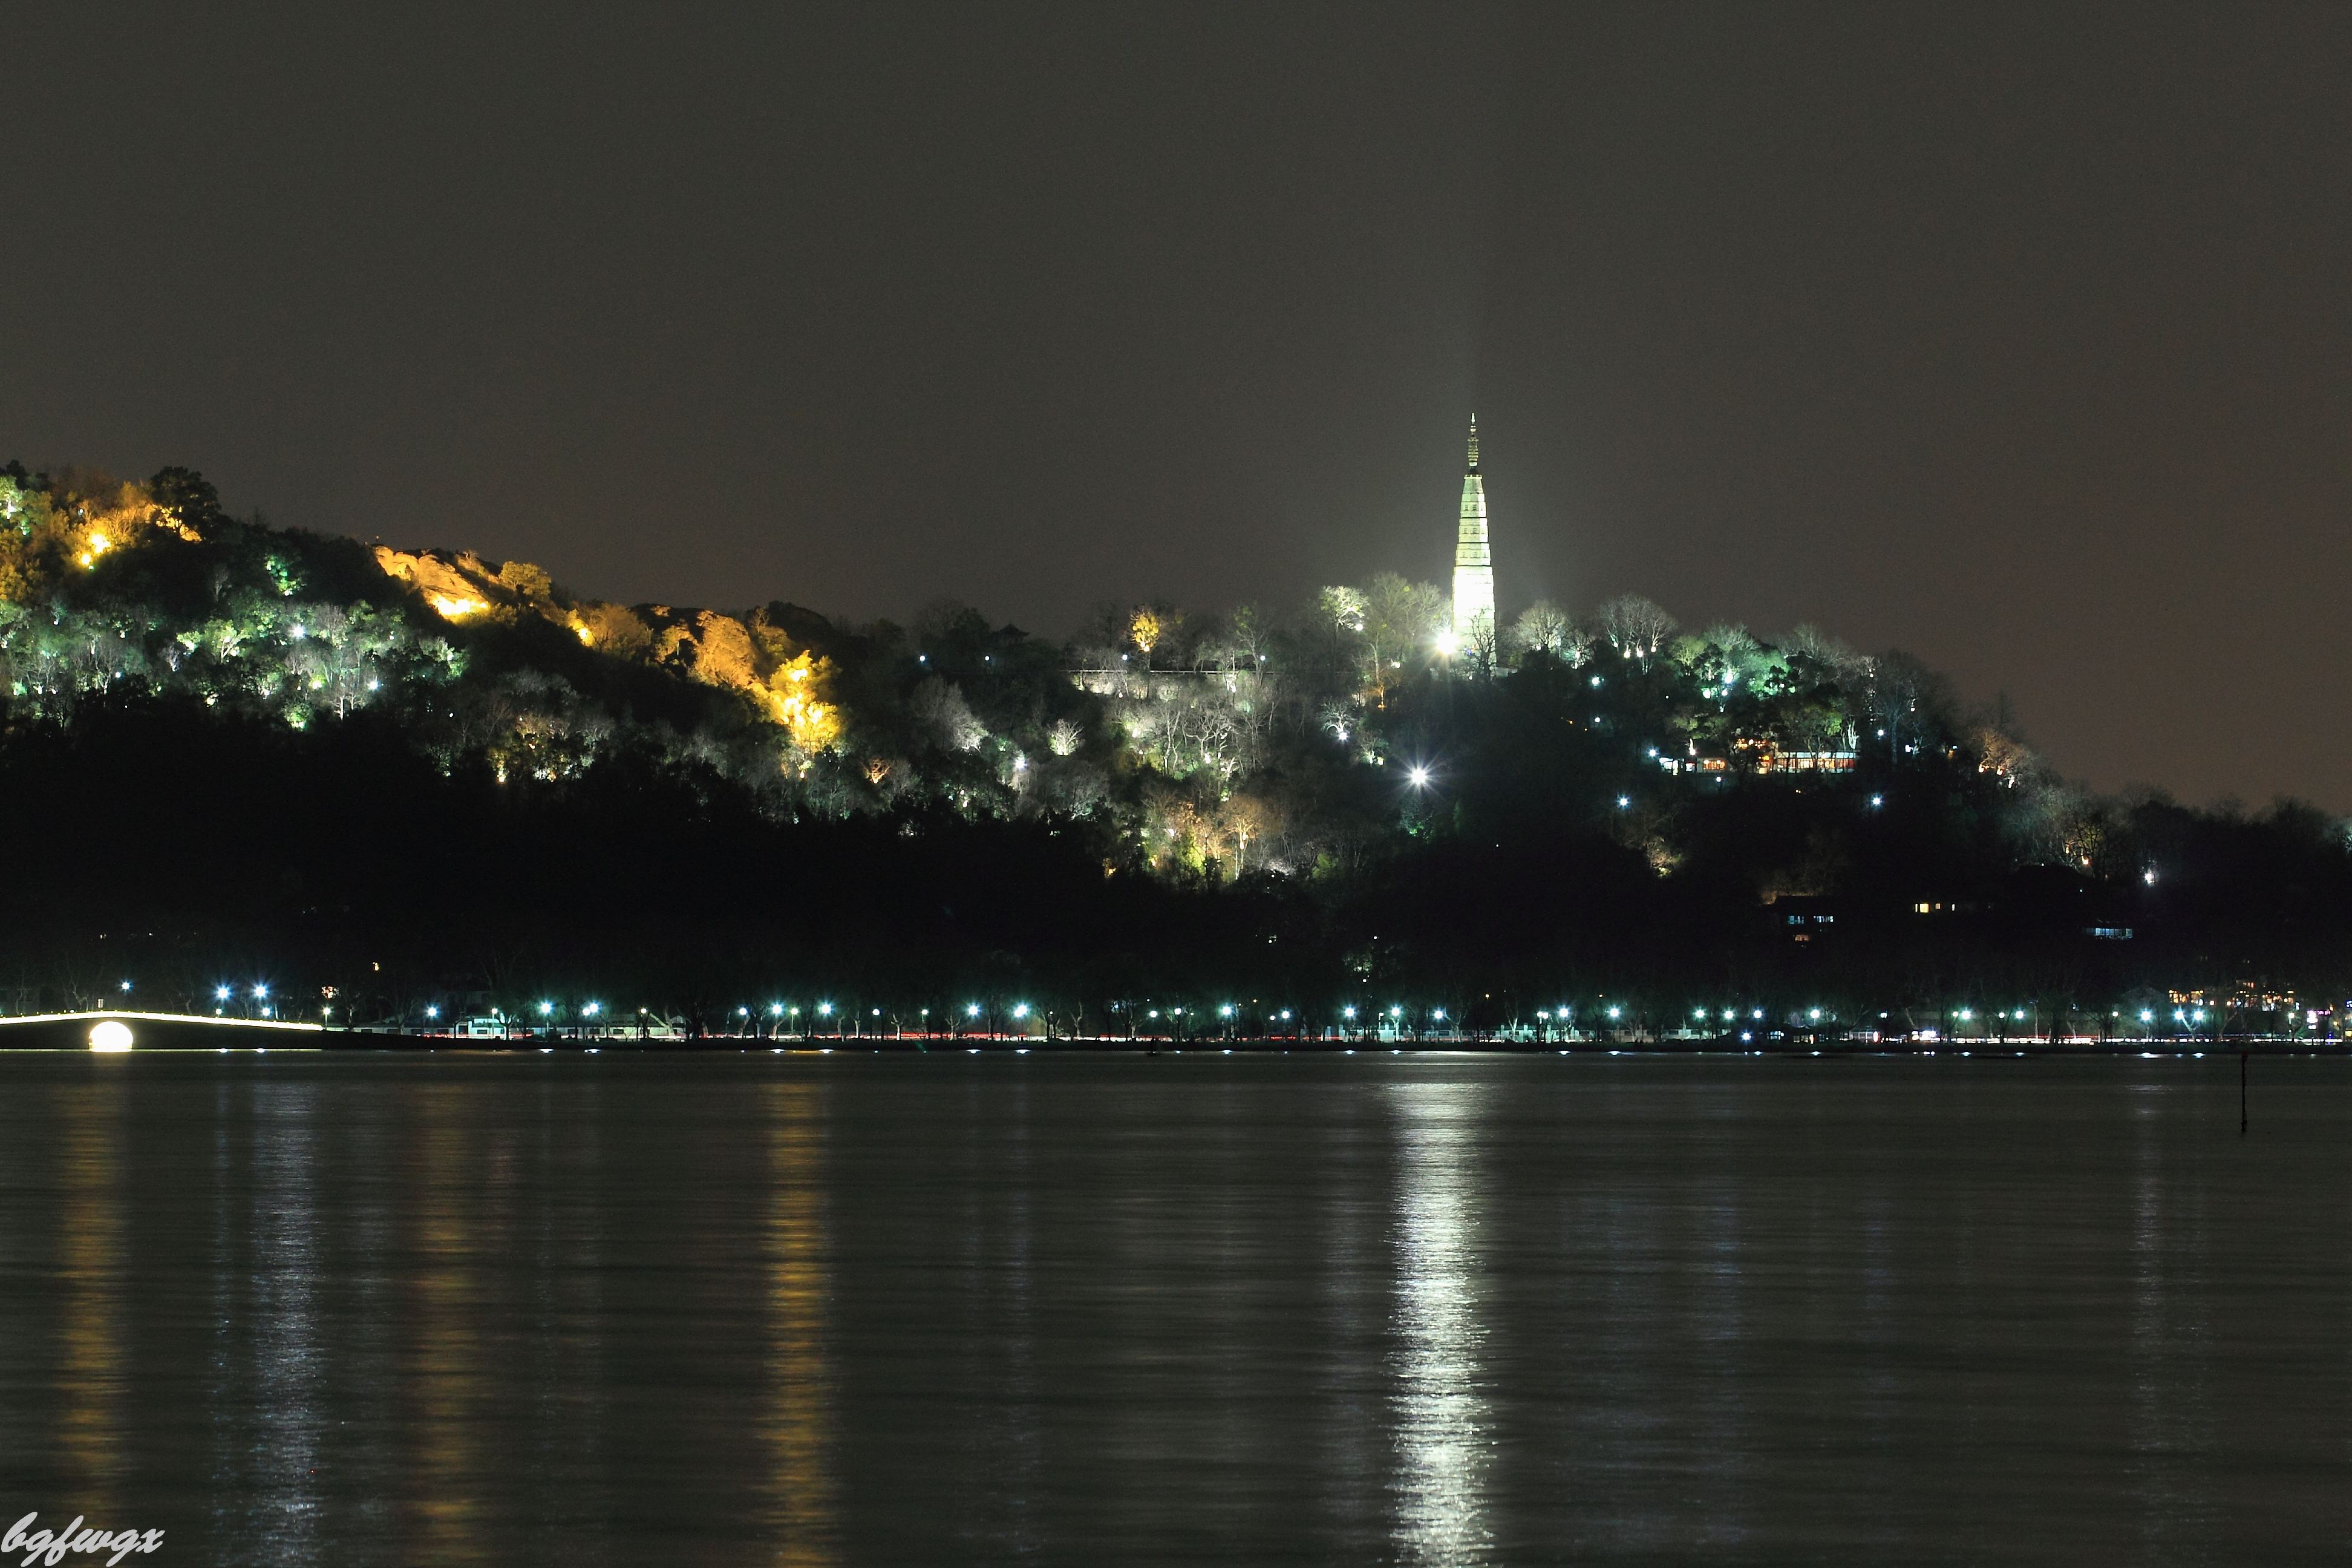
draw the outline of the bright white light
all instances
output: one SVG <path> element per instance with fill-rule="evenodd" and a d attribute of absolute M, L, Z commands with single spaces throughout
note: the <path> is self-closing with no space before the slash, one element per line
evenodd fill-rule
<path fill-rule="evenodd" d="M 1814 1020 L 1818 1020 L 1822 1016 L 1822 1010 L 1816 1007 L 1809 1010 L 1809 1016 Z"/>
<path fill-rule="evenodd" d="M 425 1016 L 429 1019 L 437 1019 L 439 1013 L 438 1005 L 430 1005 L 425 1010 Z"/>
<path fill-rule="evenodd" d="M 554 1005 L 551 1001 L 542 1000 L 538 1005 L 538 1011 L 542 1016 L 551 1016 Z"/>
<path fill-rule="evenodd" d="M 1451 631 L 1439 633 L 1434 641 L 1435 648 L 1442 657 L 1449 658 L 1454 656 L 1459 647 L 1459 639 L 1456 634 Z"/>
<path fill-rule="evenodd" d="M 585 1015 L 591 1016 L 598 1016 L 601 1012 L 601 1004 L 593 1001 L 586 1004 L 583 1010 Z"/>
<path fill-rule="evenodd" d="M 1415 787 L 1426 787 L 1430 781 L 1430 773 L 1425 766 L 1416 765 L 1409 769 L 1408 775 L 1410 783 Z"/>
<path fill-rule="evenodd" d="M 252 995 L 257 999 L 263 999 L 268 996 L 268 991 L 266 984 L 256 984 L 253 989 Z"/>
<path fill-rule="evenodd" d="M 968 1016 L 978 1017 L 982 1010 L 978 1004 L 968 1005 L 967 1012 Z"/>
<path fill-rule="evenodd" d="M 828 1002 L 820 1004 L 817 1011 L 821 1016 L 831 1016 L 833 1009 L 833 1005 Z"/>
<path fill-rule="evenodd" d="M 1233 1015 L 1234 1010 L 1231 1005 L 1223 1005 L 1219 1007 L 1219 1016 L 1230 1018 Z"/>
<path fill-rule="evenodd" d="M 89 1047 L 91 1051 L 101 1053 L 129 1052 L 133 1047 L 133 1037 L 131 1029 L 120 1021 L 109 1019 L 96 1023 L 89 1031 Z"/>
<path fill-rule="evenodd" d="M 216 986 L 215 994 L 216 1000 L 224 1001 L 229 998 L 231 994 L 231 988 L 226 984 Z"/>
<path fill-rule="evenodd" d="M 1028 1005 L 1024 1003 L 1016 1005 L 1013 1010 L 1013 1016 L 1016 1019 L 1025 1019 L 1030 1010 Z"/>
<path fill-rule="evenodd" d="M 1612 1005 L 1608 1010 L 1608 1016 L 1612 1019 L 1618 1019 L 1621 1016 L 1621 1010 L 1619 1006 Z"/>
<path fill-rule="evenodd" d="M 1630 796 L 1621 795 L 1617 799 L 1617 805 L 1620 809 L 1625 809 L 1630 807 Z"/>
<path fill-rule="evenodd" d="M 2144 871 L 2143 876 L 2144 884 L 2153 885 L 2157 879 L 2156 871 L 2152 868 Z"/>

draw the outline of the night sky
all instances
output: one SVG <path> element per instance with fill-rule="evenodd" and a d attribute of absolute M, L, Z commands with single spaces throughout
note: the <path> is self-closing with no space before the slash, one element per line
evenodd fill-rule
<path fill-rule="evenodd" d="M 1624 590 L 1653 595 L 1690 623 L 1816 624 L 1868 650 L 1901 645 L 1953 673 L 1971 700 L 2005 690 L 2056 765 L 2103 788 L 2151 782 L 2191 801 L 2291 793 L 2352 809 L 2345 592 L 2352 544 L 2352 10 L 2229 6 L 1386 8 L 544 8 L 11 11 L 0 455 L 142 475 L 184 461 L 275 522 L 536 560 L 576 592 L 734 607 L 781 596 L 847 616 L 908 616 L 943 594 L 1055 636 L 1113 596 L 1291 605 L 1321 583 L 1448 572 L 1465 416 L 1480 414 L 1504 616 L 1545 594 L 1580 613 Z"/>

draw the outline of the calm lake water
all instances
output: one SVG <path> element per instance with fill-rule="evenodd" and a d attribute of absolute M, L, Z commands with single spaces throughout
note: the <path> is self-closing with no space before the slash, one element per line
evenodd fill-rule
<path fill-rule="evenodd" d="M 2352 1534 L 2352 1062 L 2258 1059 L 2242 1139 L 2237 1061 L 1127 1056 L 320 1056 L 0 1055 L 0 1513 L 168 1531 L 160 1563 L 1251 1563 L 2340 1561 Z"/>

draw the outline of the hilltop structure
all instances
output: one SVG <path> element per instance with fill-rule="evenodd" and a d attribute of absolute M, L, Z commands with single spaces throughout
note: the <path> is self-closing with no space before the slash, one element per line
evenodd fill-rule
<path fill-rule="evenodd" d="M 1457 647 L 1465 649 L 1485 648 L 1491 654 L 1496 626 L 1496 599 L 1486 506 L 1479 464 L 1479 447 L 1475 413 L 1471 418 L 1465 474 L 1461 499 L 1455 565 L 1453 580 L 1452 631 Z"/>

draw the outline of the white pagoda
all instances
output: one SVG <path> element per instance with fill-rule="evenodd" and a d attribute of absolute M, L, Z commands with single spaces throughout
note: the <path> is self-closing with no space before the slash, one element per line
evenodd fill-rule
<path fill-rule="evenodd" d="M 1453 593 L 1452 627 L 1456 646 L 1465 650 L 1492 646 L 1496 626 L 1496 597 L 1489 539 L 1487 510 L 1479 467 L 1478 439 L 1475 414 L 1471 417 L 1465 476 L 1462 492 Z"/>

